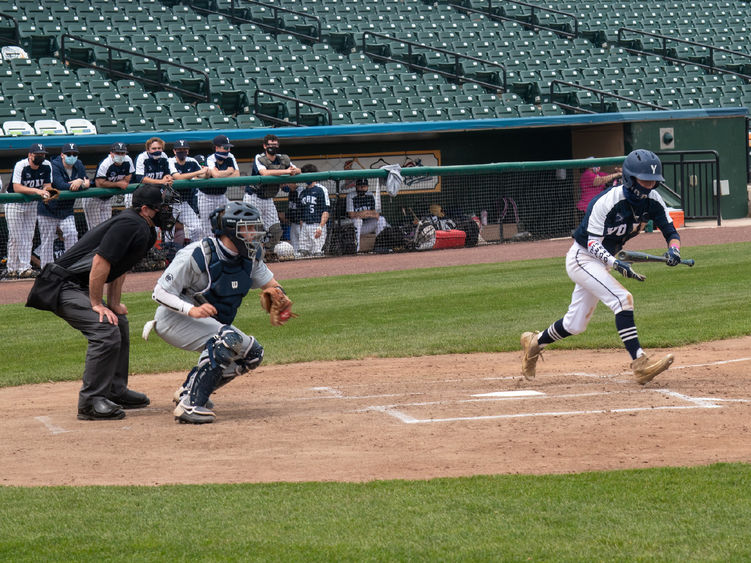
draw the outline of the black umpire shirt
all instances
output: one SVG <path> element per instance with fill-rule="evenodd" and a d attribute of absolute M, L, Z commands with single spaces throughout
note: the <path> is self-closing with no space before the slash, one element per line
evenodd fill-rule
<path fill-rule="evenodd" d="M 56 262 L 75 275 L 78 284 L 87 288 L 94 255 L 98 254 L 109 262 L 111 267 L 106 283 L 110 283 L 128 271 L 144 257 L 156 241 L 156 230 L 133 208 L 128 208 L 119 214 L 100 224 L 88 232 Z"/>

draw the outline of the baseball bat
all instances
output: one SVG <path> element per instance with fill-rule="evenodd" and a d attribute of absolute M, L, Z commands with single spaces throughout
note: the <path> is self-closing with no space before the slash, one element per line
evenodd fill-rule
<path fill-rule="evenodd" d="M 653 255 L 642 252 L 621 250 L 616 255 L 616 259 L 631 262 L 667 262 L 667 258 L 664 256 Z M 682 259 L 680 263 L 688 266 L 693 267 L 696 262 L 692 259 Z"/>

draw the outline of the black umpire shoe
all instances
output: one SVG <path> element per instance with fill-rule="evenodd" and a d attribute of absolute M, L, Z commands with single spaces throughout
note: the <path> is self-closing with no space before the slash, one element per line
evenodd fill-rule
<path fill-rule="evenodd" d="M 150 404 L 150 400 L 145 394 L 128 389 L 127 388 L 122 395 L 109 397 L 109 400 L 115 403 L 125 409 L 134 409 L 146 407 Z"/>
<path fill-rule="evenodd" d="M 105 398 L 101 397 L 95 397 L 89 405 L 83 407 L 79 407 L 77 418 L 80 420 L 118 420 L 125 417 L 125 413 L 120 406 Z"/>

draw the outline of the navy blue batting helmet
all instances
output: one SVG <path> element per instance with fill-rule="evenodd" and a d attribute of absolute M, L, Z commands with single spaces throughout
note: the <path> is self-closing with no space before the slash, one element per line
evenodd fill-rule
<path fill-rule="evenodd" d="M 662 174 L 662 165 L 658 156 L 654 153 L 648 150 L 642 149 L 638 149 L 631 152 L 624 161 L 622 168 L 623 183 L 625 187 L 631 195 L 637 199 L 643 199 L 649 196 L 649 190 L 640 186 L 636 180 L 663 182 L 664 178 Z"/>

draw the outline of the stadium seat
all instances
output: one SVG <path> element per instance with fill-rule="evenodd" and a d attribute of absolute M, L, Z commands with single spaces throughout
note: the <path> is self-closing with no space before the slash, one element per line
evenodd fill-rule
<path fill-rule="evenodd" d="M 42 119 L 34 121 L 33 127 L 37 135 L 47 136 L 48 135 L 66 135 L 67 131 L 62 123 L 51 119 Z"/>
<path fill-rule="evenodd" d="M 95 125 L 98 133 L 100 134 L 125 132 L 126 129 L 123 123 L 116 119 L 112 118 L 99 118 L 95 120 Z"/>
<path fill-rule="evenodd" d="M 191 115 L 181 116 L 180 120 L 184 128 L 188 130 L 200 130 L 211 129 L 211 126 L 207 120 L 196 115 L 190 116 Z"/>
<path fill-rule="evenodd" d="M 162 115 L 164 116 L 154 117 L 152 121 L 155 131 L 167 131 L 182 130 L 182 124 L 172 117 Z"/>
<path fill-rule="evenodd" d="M 151 120 L 143 117 L 135 116 L 131 116 L 123 119 L 124 124 L 127 131 L 132 132 L 145 131 L 149 131 L 153 130 L 153 124 Z"/>
<path fill-rule="evenodd" d="M 65 122 L 65 127 L 68 134 L 73 135 L 81 135 L 98 134 L 95 125 L 90 121 L 86 119 L 67 119 Z"/>
<path fill-rule="evenodd" d="M 19 136 L 34 135 L 36 134 L 32 126 L 27 122 L 18 120 L 9 120 L 2 123 L 2 130 L 5 136 Z"/>

